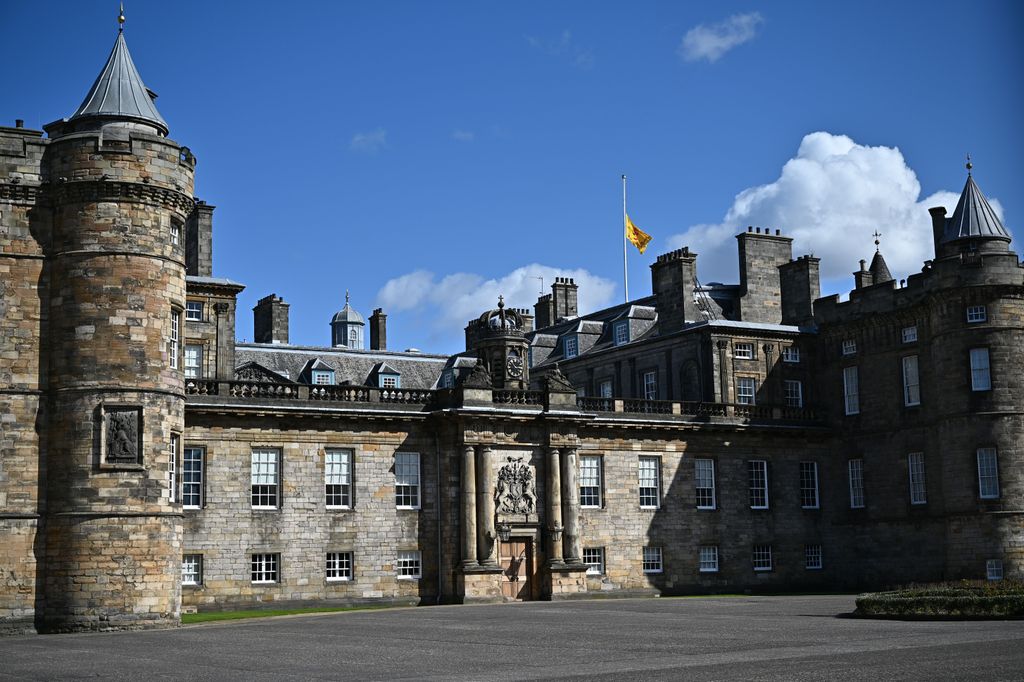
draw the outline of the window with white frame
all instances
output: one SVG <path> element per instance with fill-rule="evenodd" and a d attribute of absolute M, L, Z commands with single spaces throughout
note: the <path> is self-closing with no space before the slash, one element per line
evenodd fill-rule
<path fill-rule="evenodd" d="M 279 476 L 280 450 L 272 448 L 260 448 L 252 450 L 251 457 L 251 505 L 253 509 L 277 509 L 279 502 Z"/>
<path fill-rule="evenodd" d="M 629 324 L 627 320 L 622 322 L 616 323 L 613 329 L 614 341 L 614 345 L 618 346 L 628 343 L 630 334 Z"/>
<path fill-rule="evenodd" d="M 174 503 L 178 502 L 178 466 L 180 446 L 180 434 L 176 433 L 171 433 L 169 443 L 168 490 L 168 497 L 170 502 Z"/>
<path fill-rule="evenodd" d="M 755 347 L 753 343 L 745 342 L 738 342 L 733 345 L 734 353 L 734 357 L 740 359 L 754 359 L 754 349 Z"/>
<path fill-rule="evenodd" d="M 188 321 L 203 321 L 204 304 L 200 301 L 186 301 L 185 318 Z"/>
<path fill-rule="evenodd" d="M 768 484 L 768 477 L 767 462 L 764 460 L 752 460 L 748 462 L 749 484 L 749 506 L 753 509 L 769 509 Z"/>
<path fill-rule="evenodd" d="M 844 339 L 842 342 L 842 355 L 846 356 L 855 355 L 857 352 L 857 345 L 856 340 L 852 339 Z"/>
<path fill-rule="evenodd" d="M 643 383 L 644 399 L 647 400 L 656 400 L 658 396 L 657 389 L 657 373 L 654 371 L 644 372 L 642 378 Z"/>
<path fill-rule="evenodd" d="M 645 546 L 643 549 L 642 562 L 642 569 L 644 573 L 659 573 L 663 572 L 662 547 Z"/>
<path fill-rule="evenodd" d="M 264 583 L 275 583 L 279 582 L 280 576 L 280 553 L 256 553 L 251 555 L 251 582 L 255 584 Z"/>
<path fill-rule="evenodd" d="M 917 325 L 912 325 L 902 328 L 901 333 L 901 337 L 902 343 L 910 343 L 918 341 Z"/>
<path fill-rule="evenodd" d="M 699 572 L 706 573 L 718 572 L 719 566 L 718 546 L 701 546 L 699 549 Z"/>
<path fill-rule="evenodd" d="M 972 391 L 978 392 L 991 390 L 991 381 L 989 355 L 989 348 L 972 348 L 969 352 L 971 375 L 971 385 Z"/>
<path fill-rule="evenodd" d="M 1003 578 L 1003 567 L 1002 560 L 998 559 L 990 559 L 986 561 L 986 578 L 993 581 L 1002 580 Z"/>
<path fill-rule="evenodd" d="M 202 584 L 202 554 L 184 554 L 182 559 L 181 582 L 182 586 L 194 586 Z"/>
<path fill-rule="evenodd" d="M 802 382 L 798 380 L 784 380 L 784 397 L 786 405 L 792 407 L 803 407 Z"/>
<path fill-rule="evenodd" d="M 694 460 L 695 466 L 695 487 L 696 509 L 716 509 L 715 474 L 714 460 L 699 458 Z"/>
<path fill-rule="evenodd" d="M 979 490 L 979 496 L 983 499 L 997 499 L 1000 495 L 997 452 L 995 448 L 986 447 L 978 449 L 976 453 Z"/>
<path fill-rule="evenodd" d="M 326 580 L 330 582 L 341 581 L 350 581 L 353 576 L 353 556 L 352 552 L 327 552 L 326 557 Z"/>
<path fill-rule="evenodd" d="M 850 508 L 863 508 L 865 504 L 863 474 L 863 460 L 859 458 L 848 460 L 848 480 Z"/>
<path fill-rule="evenodd" d="M 858 369 L 855 365 L 843 368 L 844 403 L 846 415 L 852 415 L 859 414 L 859 386 Z"/>
<path fill-rule="evenodd" d="M 602 398 L 609 398 L 613 397 L 613 382 L 610 380 L 606 380 L 601 382 L 600 381 L 598 395 Z"/>
<path fill-rule="evenodd" d="M 202 345 L 187 344 L 184 349 L 184 374 L 185 378 L 202 378 Z"/>
<path fill-rule="evenodd" d="M 170 242 L 172 246 L 177 246 L 181 243 L 182 229 L 182 223 L 172 219 L 170 227 Z"/>
<path fill-rule="evenodd" d="M 179 365 L 180 341 L 180 333 L 181 313 L 176 309 L 172 309 L 170 322 L 171 328 L 168 342 L 169 366 L 172 369 L 178 369 Z"/>
<path fill-rule="evenodd" d="M 772 548 L 770 544 L 754 544 L 752 550 L 752 556 L 753 570 L 757 572 L 771 571 L 773 569 L 772 556 Z"/>
<path fill-rule="evenodd" d="M 398 579 L 419 579 L 421 576 L 421 552 L 417 550 L 411 550 L 409 551 L 398 551 L 396 563 L 396 571 Z"/>
<path fill-rule="evenodd" d="M 602 502 L 601 456 L 585 455 L 580 457 L 580 474 L 579 478 L 580 494 L 580 506 L 586 508 L 601 508 Z"/>
<path fill-rule="evenodd" d="M 648 508 L 655 509 L 659 507 L 660 501 L 660 459 L 656 457 L 642 456 L 639 459 L 638 481 L 639 485 L 639 503 L 641 508 Z"/>
<path fill-rule="evenodd" d="M 782 358 L 784 362 L 791 363 L 797 363 L 801 362 L 800 348 L 794 345 L 786 346 L 782 349 Z"/>
<path fill-rule="evenodd" d="M 920 385 L 918 367 L 918 356 L 912 355 L 902 357 L 903 384 L 904 402 L 905 406 L 915 406 L 920 404 Z"/>
<path fill-rule="evenodd" d="M 582 562 L 587 566 L 586 575 L 603 575 L 605 571 L 604 556 L 604 548 L 583 548 L 582 553 L 583 553 Z"/>
<path fill-rule="evenodd" d="M 578 338 L 575 336 L 567 336 L 563 342 L 563 353 L 565 358 L 568 359 L 575 358 L 578 354 Z"/>
<path fill-rule="evenodd" d="M 418 509 L 420 505 L 420 457 L 418 453 L 395 453 L 395 483 L 396 507 L 400 509 Z"/>
<path fill-rule="evenodd" d="M 801 507 L 805 509 L 817 509 L 819 505 L 818 472 L 817 462 L 812 462 L 804 461 L 799 463 L 799 478 Z"/>
<path fill-rule="evenodd" d="M 346 509 L 351 507 L 352 459 L 352 451 L 345 449 L 330 449 L 325 451 L 325 466 L 324 470 L 325 482 L 325 503 L 327 508 Z"/>
<path fill-rule="evenodd" d="M 203 501 L 203 475 L 205 450 L 200 447 L 185 447 L 183 455 L 182 478 L 182 506 L 187 509 L 198 509 L 202 507 Z"/>
<path fill-rule="evenodd" d="M 812 544 L 808 545 L 805 545 L 805 570 L 819 570 L 823 568 L 822 552 L 822 548 L 820 544 Z"/>
<path fill-rule="evenodd" d="M 311 379 L 311 383 L 315 385 L 332 385 L 335 383 L 334 378 L 334 372 L 331 370 L 312 370 Z"/>
<path fill-rule="evenodd" d="M 400 375 L 387 373 L 378 375 L 380 389 L 381 388 L 392 389 L 396 389 L 401 387 Z"/>
<path fill-rule="evenodd" d="M 751 405 L 755 405 L 756 385 L 756 379 L 752 377 L 738 377 L 736 385 L 736 401 L 738 404 Z"/>
<path fill-rule="evenodd" d="M 454 387 L 454 380 L 453 371 L 449 370 L 443 373 L 441 379 L 441 387 L 446 389 Z"/>
<path fill-rule="evenodd" d="M 922 505 L 927 503 L 924 454 L 919 452 L 917 453 L 910 453 L 908 456 L 908 472 L 910 499 L 910 503 L 914 505 Z"/>
<path fill-rule="evenodd" d="M 973 305 L 966 308 L 966 321 L 970 324 L 984 322 L 987 320 L 987 309 L 985 305 Z"/>

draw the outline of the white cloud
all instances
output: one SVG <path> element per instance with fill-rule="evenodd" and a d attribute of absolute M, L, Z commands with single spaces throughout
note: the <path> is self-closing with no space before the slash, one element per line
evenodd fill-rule
<path fill-rule="evenodd" d="M 857 269 L 859 259 L 873 256 L 873 232 L 881 232 L 881 250 L 894 277 L 900 279 L 921 270 L 923 261 L 933 257 L 931 221 L 927 208 L 944 205 L 951 214 L 959 198 L 959 191 L 941 191 L 919 200 L 920 184 L 898 148 L 864 146 L 843 135 L 817 132 L 805 135 L 795 157 L 786 162 L 779 177 L 772 183 L 749 188 L 739 193 L 721 223 L 696 225 L 668 239 L 671 249 L 686 245 L 699 254 L 698 264 L 700 281 L 738 281 L 735 235 L 750 225 L 782 229 L 782 234 L 794 238 L 794 255 L 809 253 L 821 258 L 821 279 L 832 279 L 844 285 L 852 284 L 850 273 Z M 1000 218 L 1003 210 L 997 201 L 989 199 Z"/>
<path fill-rule="evenodd" d="M 352 138 L 350 144 L 350 149 L 361 152 L 371 153 L 375 153 L 380 150 L 387 147 L 387 131 L 382 128 L 378 128 L 372 131 L 356 133 Z"/>
<path fill-rule="evenodd" d="M 733 15 L 721 22 L 708 25 L 700 24 L 688 31 L 683 38 L 678 51 L 681 57 L 687 61 L 696 61 L 704 59 L 710 62 L 715 62 L 730 50 L 754 38 L 760 25 L 764 20 L 761 14 L 757 12 Z"/>
<path fill-rule="evenodd" d="M 570 29 L 564 29 L 557 39 L 546 39 L 533 36 L 526 36 L 527 42 L 535 49 L 551 56 L 567 58 L 575 66 L 582 69 L 588 69 L 593 67 L 596 60 L 592 52 L 588 49 L 580 47 L 573 39 Z"/>
<path fill-rule="evenodd" d="M 457 141 L 462 142 L 473 142 L 475 139 L 475 133 L 472 131 L 457 129 L 452 132 L 452 138 Z"/>

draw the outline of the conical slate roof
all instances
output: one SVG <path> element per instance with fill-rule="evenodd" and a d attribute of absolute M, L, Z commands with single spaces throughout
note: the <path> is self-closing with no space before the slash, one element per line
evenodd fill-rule
<path fill-rule="evenodd" d="M 1010 241 L 1011 238 L 971 175 L 969 174 L 959 201 L 953 214 L 946 222 L 942 243 L 968 238 L 995 238 Z"/>
<path fill-rule="evenodd" d="M 869 270 L 873 276 L 872 282 L 875 284 L 891 281 L 894 279 L 889 270 L 882 254 L 877 249 L 870 265 Z"/>
<path fill-rule="evenodd" d="M 146 122 L 155 126 L 165 134 L 169 133 L 167 124 L 157 110 L 149 91 L 145 86 L 132 60 L 122 33 L 119 32 L 116 42 L 104 67 L 81 105 L 70 120 L 92 117 L 109 117 Z"/>

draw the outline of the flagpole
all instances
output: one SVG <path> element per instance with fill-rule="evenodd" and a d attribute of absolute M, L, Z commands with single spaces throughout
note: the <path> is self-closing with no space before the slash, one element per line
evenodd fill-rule
<path fill-rule="evenodd" d="M 629 302 L 628 281 L 627 248 L 627 242 L 626 238 L 627 226 L 626 199 L 626 177 L 623 173 L 622 177 L 623 203 L 623 227 L 622 231 L 623 239 L 623 256 L 624 278 L 625 302 Z"/>

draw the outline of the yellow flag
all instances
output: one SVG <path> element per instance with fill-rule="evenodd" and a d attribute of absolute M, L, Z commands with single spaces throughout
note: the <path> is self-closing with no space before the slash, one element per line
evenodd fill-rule
<path fill-rule="evenodd" d="M 625 227 L 627 239 L 643 254 L 652 237 L 635 226 L 627 214 Z"/>

